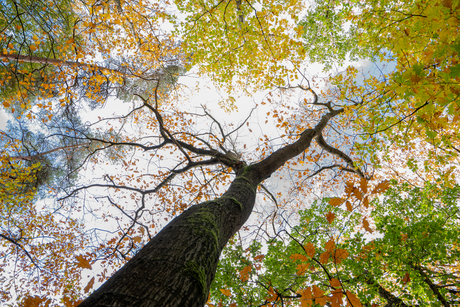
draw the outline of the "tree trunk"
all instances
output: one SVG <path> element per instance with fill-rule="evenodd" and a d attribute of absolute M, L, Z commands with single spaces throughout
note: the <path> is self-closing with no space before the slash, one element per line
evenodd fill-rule
<path fill-rule="evenodd" d="M 159 233 L 133 258 L 94 293 L 78 307 L 127 306 L 203 306 L 207 300 L 210 286 L 215 274 L 220 254 L 227 241 L 238 231 L 248 218 L 253 209 L 258 182 L 252 182 L 244 173 L 235 178 L 227 192 L 220 198 L 193 206 L 174 219 Z"/>
<path fill-rule="evenodd" d="M 287 161 L 309 148 L 313 139 L 319 137 L 330 119 L 344 111 L 340 109 L 325 113 L 314 129 L 304 130 L 298 140 L 279 149 L 258 163 L 248 166 L 243 161 L 235 164 L 238 168 L 236 177 L 225 194 L 220 198 L 193 206 L 174 219 L 128 262 L 105 283 L 82 303 L 78 307 L 125 307 L 129 306 L 144 307 L 156 306 L 181 307 L 204 306 L 207 299 L 211 283 L 214 277 L 221 252 L 227 242 L 247 220 L 253 209 L 258 184 L 267 178 Z"/>

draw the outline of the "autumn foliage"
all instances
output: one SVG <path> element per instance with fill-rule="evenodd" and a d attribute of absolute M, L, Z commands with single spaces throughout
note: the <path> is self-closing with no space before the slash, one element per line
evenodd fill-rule
<path fill-rule="evenodd" d="M 0 306 L 76 306 L 146 245 L 166 224 L 192 206 L 220 198 L 235 179 L 260 161 L 269 161 L 273 153 L 286 148 L 311 135 L 305 150 L 280 165 L 258 187 L 253 214 L 224 248 L 208 297 L 207 306 L 451 306 L 459 303 L 459 224 L 458 218 L 460 133 L 460 72 L 460 1 L 318 0 L 313 3 L 299 0 L 155 1 L 131 0 L 50 1 L 4 0 L 0 9 L 0 105 L 10 121 L 0 131 Z M 313 72 L 312 62 L 322 67 Z"/>

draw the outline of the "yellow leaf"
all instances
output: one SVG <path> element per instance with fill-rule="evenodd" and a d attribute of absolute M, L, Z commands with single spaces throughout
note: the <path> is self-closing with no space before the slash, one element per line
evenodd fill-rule
<path fill-rule="evenodd" d="M 332 292 L 332 296 L 330 302 L 331 300 L 331 307 L 338 307 L 342 306 L 343 300 L 342 301 L 343 293 L 341 289 L 337 289 L 333 291 Z"/>
<path fill-rule="evenodd" d="M 354 187 L 352 193 L 357 199 L 362 200 L 362 195 L 358 188 Z"/>
<path fill-rule="evenodd" d="M 221 293 L 228 297 L 232 296 L 231 295 L 231 291 L 227 289 L 220 289 Z"/>
<path fill-rule="evenodd" d="M 93 288 L 95 278 L 93 277 L 88 283 L 84 289 L 84 292 L 87 293 Z"/>
<path fill-rule="evenodd" d="M 346 196 L 351 196 L 351 194 L 353 191 L 354 186 L 353 182 L 346 182 L 345 193 L 348 195 Z"/>
<path fill-rule="evenodd" d="M 37 46 L 35 45 L 30 45 L 29 47 L 31 51 L 36 51 L 37 50 Z"/>

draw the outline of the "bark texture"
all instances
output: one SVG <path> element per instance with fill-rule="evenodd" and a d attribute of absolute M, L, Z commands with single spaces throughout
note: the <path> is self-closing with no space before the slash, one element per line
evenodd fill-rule
<path fill-rule="evenodd" d="M 250 181 L 244 175 L 240 175 L 234 180 L 229 189 L 221 198 L 191 207 L 171 222 L 156 236 L 131 260 L 94 293 L 79 306 L 83 307 L 90 306 L 94 307 L 111 306 L 203 306 L 207 299 L 211 283 L 214 277 L 221 251 L 227 242 L 247 220 L 254 206 L 257 184 Z"/>

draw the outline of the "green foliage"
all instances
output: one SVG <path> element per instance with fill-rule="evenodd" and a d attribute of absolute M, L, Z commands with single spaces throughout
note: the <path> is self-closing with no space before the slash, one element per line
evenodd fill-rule
<path fill-rule="evenodd" d="M 211 301 L 226 306 L 232 303 L 239 305 L 256 306 L 283 301 L 298 305 L 303 304 L 296 295 L 301 290 L 316 286 L 322 289 L 332 303 L 332 289 L 325 286 L 334 278 L 341 282 L 342 287 L 339 291 L 345 295 L 345 289 L 357 294 L 362 304 L 388 304 L 380 289 L 398 298 L 408 305 L 440 305 L 441 297 L 453 304 L 457 299 L 456 293 L 460 280 L 456 275 L 460 259 L 459 239 L 460 235 L 458 201 L 460 186 L 451 187 L 428 183 L 422 188 L 412 187 L 407 184 L 398 185 L 395 181 L 383 197 L 374 199 L 370 205 L 375 231 L 370 235 L 360 231 L 361 214 L 356 211 L 352 213 L 341 207 L 331 207 L 328 199 L 312 204 L 311 208 L 299 212 L 301 222 L 286 235 L 280 235 L 268 241 L 266 246 L 254 241 L 245 251 L 235 238 L 225 249 L 211 292 Z M 327 261 L 321 256 L 329 250 L 337 252 L 343 249 L 348 253 L 341 261 L 334 261 L 331 253 Z M 328 211 L 337 215 L 331 224 L 324 218 Z M 252 267 L 247 279 L 242 278 L 242 272 L 247 265 Z M 434 284 L 438 292 L 434 292 L 430 284 Z M 335 244 L 330 250 L 331 239 Z M 221 290 L 229 290 L 230 296 Z"/>

